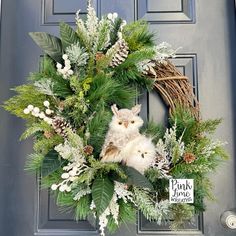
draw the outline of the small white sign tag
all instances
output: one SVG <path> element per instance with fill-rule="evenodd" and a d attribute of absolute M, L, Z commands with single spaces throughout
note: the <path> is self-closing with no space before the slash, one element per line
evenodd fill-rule
<path fill-rule="evenodd" d="M 169 179 L 169 199 L 170 203 L 193 203 L 194 201 L 194 180 L 192 179 Z"/>

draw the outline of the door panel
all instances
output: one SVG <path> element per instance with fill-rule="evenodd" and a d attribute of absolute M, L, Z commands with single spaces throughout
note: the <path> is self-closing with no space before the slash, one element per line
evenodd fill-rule
<path fill-rule="evenodd" d="M 63 22 L 74 24 L 75 18 L 75 14 L 78 9 L 81 9 L 80 14 L 84 16 L 86 15 L 87 11 L 87 5 L 86 1 L 82 0 L 70 0 L 68 4 L 67 3 L 66 5 L 64 0 L 42 0 L 42 9 L 41 13 L 42 25 L 58 25 L 60 21 L 65 21 Z"/>
<path fill-rule="evenodd" d="M 181 24 L 185 23 L 190 24 L 195 22 L 195 1 L 193 0 L 177 0 L 173 1 L 169 0 L 138 0 L 137 3 L 137 15 L 138 19 L 142 18 L 146 20 L 150 23 L 167 24 L 175 24 L 179 23 Z"/>
<path fill-rule="evenodd" d="M 116 12 L 128 22 L 139 19 L 145 19 L 149 22 L 151 31 L 157 31 L 157 42 L 165 41 L 170 43 L 175 47 L 182 46 L 177 56 L 173 61 L 182 73 L 189 77 L 194 87 L 194 91 L 201 103 L 203 118 L 221 117 L 225 120 L 215 136 L 229 141 L 228 149 L 232 159 L 225 164 L 212 179 L 215 185 L 215 195 L 219 201 L 209 203 L 207 212 L 197 217 L 194 225 L 186 225 L 183 230 L 176 232 L 169 231 L 165 225 L 159 226 L 155 223 L 149 223 L 138 213 L 136 225 L 125 226 L 117 232 L 115 236 L 150 235 L 183 235 L 234 236 L 235 232 L 224 229 L 220 224 L 220 214 L 226 210 L 234 208 L 236 204 L 235 193 L 234 132 L 236 128 L 234 124 L 235 116 L 235 93 L 236 83 L 233 79 L 236 66 L 235 9 L 234 0 L 223 1 L 219 0 L 124 0 L 93 0 L 98 16 L 112 11 Z M 32 152 L 32 144 L 30 140 L 19 143 L 18 139 L 24 128 L 24 123 L 18 119 L 1 110 L 1 120 L 0 124 L 1 132 L 0 177 L 1 181 L 0 196 L 0 235 L 19 236 L 46 235 L 98 235 L 96 223 L 92 218 L 85 221 L 74 222 L 73 215 L 60 212 L 56 206 L 53 198 L 47 190 L 41 190 L 36 178 L 24 172 L 25 157 Z M 25 83 L 28 72 L 38 70 L 41 51 L 28 36 L 29 31 L 43 31 L 58 35 L 58 23 L 63 21 L 73 25 L 76 10 L 81 8 L 81 17 L 86 17 L 86 0 L 1 0 L 1 55 L 0 59 L 1 77 L 0 95 L 2 102 L 14 94 L 8 88 Z M 167 116 L 167 110 L 159 95 L 155 93 L 142 95 L 140 101 L 143 105 L 142 115 L 144 119 L 153 119 L 158 122 L 166 122 Z"/>

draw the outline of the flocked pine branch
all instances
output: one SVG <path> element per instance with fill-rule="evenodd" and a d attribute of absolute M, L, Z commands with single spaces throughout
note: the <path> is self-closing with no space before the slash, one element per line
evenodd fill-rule
<path fill-rule="evenodd" d="M 44 80 L 36 81 L 34 84 L 34 85 L 37 89 L 40 92 L 47 95 L 52 96 L 54 95 L 54 84 L 51 79 L 46 79 Z"/>
<path fill-rule="evenodd" d="M 139 188 L 134 187 L 134 198 L 136 203 L 138 207 L 144 215 L 146 219 L 150 220 L 151 221 L 156 221 L 160 225 L 163 220 L 167 219 L 170 211 L 170 204 L 168 200 L 163 200 L 159 202 L 152 199 L 148 193 L 143 190 L 137 189 Z"/>

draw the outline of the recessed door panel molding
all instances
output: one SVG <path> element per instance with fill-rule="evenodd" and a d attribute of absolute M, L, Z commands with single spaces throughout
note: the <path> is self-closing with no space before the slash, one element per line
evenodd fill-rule
<path fill-rule="evenodd" d="M 197 67 L 197 55 L 195 54 L 191 54 L 185 53 L 183 54 L 178 54 L 177 53 L 176 58 L 170 60 L 176 65 L 176 66 L 179 70 L 179 71 L 189 78 L 191 83 L 193 87 L 193 91 L 197 98 L 199 97 L 199 93 L 198 88 L 199 88 L 198 84 Z"/>
<path fill-rule="evenodd" d="M 75 25 L 75 14 L 77 10 L 81 9 L 80 14 L 82 18 L 86 16 L 87 12 L 87 1 L 83 0 L 66 0 L 67 2 L 65 5 L 65 0 L 42 0 L 42 25 L 57 25 L 62 21 L 71 24 Z M 98 9 L 98 1 L 100 0 L 93 0 L 93 4 L 95 7 L 95 9 Z"/>
<path fill-rule="evenodd" d="M 96 226 L 96 222 L 93 219 L 89 220 L 85 220 L 75 221 L 72 213 L 68 212 L 64 212 L 59 209 L 56 205 L 54 196 L 50 195 L 50 190 L 42 190 L 39 184 L 36 195 L 37 197 L 36 201 L 37 205 L 35 219 L 36 223 L 35 228 L 35 235 L 62 235 L 64 236 L 81 235 L 83 236 L 98 235 L 98 231 Z"/>
<path fill-rule="evenodd" d="M 176 1 L 170 0 L 137 0 L 137 18 L 140 19 L 144 19 L 148 21 L 150 23 L 166 24 L 183 23 L 191 24 L 195 23 L 195 0 L 174 0 Z"/>
<path fill-rule="evenodd" d="M 181 230 L 177 231 L 173 231 L 169 229 L 169 224 L 163 224 L 159 225 L 155 222 L 151 222 L 146 219 L 145 218 L 140 212 L 138 215 L 138 230 L 137 228 L 138 235 L 164 235 L 168 236 L 179 235 L 179 236 L 184 235 L 190 236 L 191 235 L 196 235 L 203 236 L 203 219 L 202 215 L 196 216 L 195 217 L 193 223 L 186 223 Z"/>

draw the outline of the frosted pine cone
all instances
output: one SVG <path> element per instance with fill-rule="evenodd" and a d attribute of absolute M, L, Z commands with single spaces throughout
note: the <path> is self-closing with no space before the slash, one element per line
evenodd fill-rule
<path fill-rule="evenodd" d="M 128 49 L 129 51 L 128 45 L 125 41 L 124 39 L 120 39 L 111 47 L 115 49 L 116 49 L 116 54 L 114 55 L 110 64 L 110 66 L 114 68 L 115 67 L 116 67 L 124 62 L 127 57 L 129 52 Z"/>
<path fill-rule="evenodd" d="M 52 125 L 56 133 L 65 138 L 67 137 L 67 128 L 72 129 L 71 125 L 67 122 L 66 122 L 64 118 L 59 116 L 55 116 L 52 121 Z"/>

